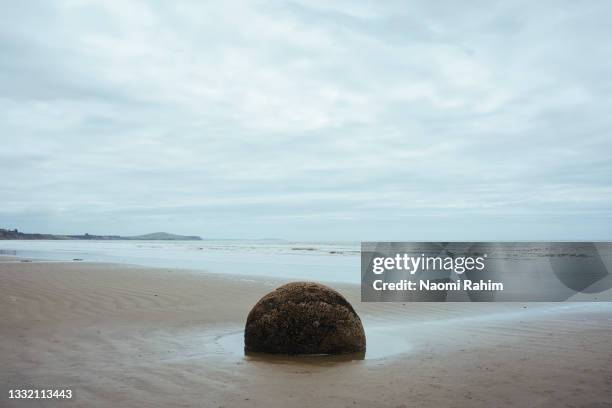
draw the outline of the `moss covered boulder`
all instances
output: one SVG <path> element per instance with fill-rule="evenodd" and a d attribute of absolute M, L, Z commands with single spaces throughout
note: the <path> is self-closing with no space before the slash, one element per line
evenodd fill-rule
<path fill-rule="evenodd" d="M 310 282 L 295 282 L 284 285 L 269 293 L 257 302 L 248 315 L 245 330 L 245 351 L 290 354 L 340 354 L 365 351 L 366 345 L 365 333 L 360 319 L 352 307 L 344 297 L 334 290 L 326 286 Z"/>

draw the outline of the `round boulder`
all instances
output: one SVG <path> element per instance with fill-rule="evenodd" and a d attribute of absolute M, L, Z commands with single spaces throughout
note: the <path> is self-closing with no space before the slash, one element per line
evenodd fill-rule
<path fill-rule="evenodd" d="M 293 282 L 280 287 L 261 298 L 248 314 L 245 330 L 245 351 L 290 354 L 340 354 L 365 351 L 366 345 L 365 333 L 360 319 L 352 307 L 344 297 L 329 287 L 314 282 Z"/>

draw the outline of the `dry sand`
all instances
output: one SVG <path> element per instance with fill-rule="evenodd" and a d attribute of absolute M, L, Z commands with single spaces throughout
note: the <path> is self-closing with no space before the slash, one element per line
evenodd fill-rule
<path fill-rule="evenodd" d="M 612 303 L 514 304 L 360 304 L 358 286 L 333 285 L 351 301 L 364 321 L 369 347 L 365 360 L 344 361 L 332 358 L 265 358 L 241 354 L 241 333 L 249 309 L 262 295 L 285 281 L 235 278 L 177 270 L 143 268 L 104 264 L 34 262 L 26 263 L 4 258 L 0 259 L 0 406 L 29 407 L 75 406 L 86 407 L 408 407 L 494 407 L 505 406 L 534 407 L 612 407 Z M 71 388 L 76 396 L 71 400 L 10 400 L 7 393 L 10 388 Z"/>

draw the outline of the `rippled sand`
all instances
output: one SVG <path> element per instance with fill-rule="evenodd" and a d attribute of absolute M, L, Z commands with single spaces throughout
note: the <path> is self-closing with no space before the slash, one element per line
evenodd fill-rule
<path fill-rule="evenodd" d="M 186 271 L 142 268 L 106 264 L 27 262 L 2 258 L 0 262 L 0 406 L 189 407 L 254 407 L 354 406 L 375 407 L 429 406 L 434 407 L 547 406 L 612 407 L 612 303 L 509 304 L 429 303 L 383 304 L 360 304 L 358 286 L 335 286 L 351 301 L 363 319 L 368 339 L 368 352 L 363 356 L 292 358 L 242 354 L 242 328 L 250 307 L 265 293 L 284 282 L 195 274 Z M 74 400 L 8 400 L 8 388 L 71 388 L 76 396 Z"/>

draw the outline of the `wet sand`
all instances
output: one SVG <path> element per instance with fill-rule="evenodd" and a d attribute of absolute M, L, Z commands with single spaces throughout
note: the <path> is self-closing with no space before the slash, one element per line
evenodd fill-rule
<path fill-rule="evenodd" d="M 381 304 L 359 302 L 359 286 L 333 285 L 351 301 L 362 318 L 368 339 L 367 355 L 341 358 L 273 358 L 242 354 L 242 330 L 249 308 L 263 295 L 286 281 L 195 273 L 188 271 L 87 263 L 27 262 L 0 258 L 0 406 L 33 407 L 76 406 L 87 407 L 255 407 L 413 407 L 488 407 L 495 406 L 554 407 L 612 407 L 612 303 L 507 304 L 431 303 Z M 8 389 L 71 388 L 75 395 L 72 400 L 8 400 Z"/>

